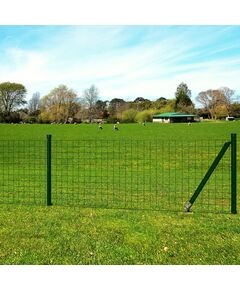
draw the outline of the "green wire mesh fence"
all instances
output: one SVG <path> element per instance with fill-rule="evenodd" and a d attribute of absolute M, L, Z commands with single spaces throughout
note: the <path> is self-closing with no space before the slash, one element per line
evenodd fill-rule
<path fill-rule="evenodd" d="M 0 203 L 46 204 L 47 194 L 51 194 L 51 204 L 56 205 L 63 205 L 125 209 L 137 209 L 183 211 L 185 205 L 197 187 L 226 140 L 174 141 L 150 140 L 55 140 L 51 141 L 51 154 L 47 157 L 47 150 L 46 141 L 34 140 L 16 141 L 0 141 Z M 231 153 L 230 148 L 224 155 L 193 206 L 193 211 L 208 212 L 224 212 L 229 213 L 231 208 Z"/>
<path fill-rule="evenodd" d="M 1 140 L 0 143 L 0 202 L 5 203 L 39 204 L 46 204 L 46 140 Z"/>

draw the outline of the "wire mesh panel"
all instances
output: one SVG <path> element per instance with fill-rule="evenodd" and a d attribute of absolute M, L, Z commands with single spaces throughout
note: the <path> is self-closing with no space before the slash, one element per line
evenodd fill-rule
<path fill-rule="evenodd" d="M 231 206 L 231 152 L 229 148 L 226 152 L 198 197 L 193 207 L 193 211 L 220 212 L 224 212 L 229 213 Z M 185 161 L 188 165 L 189 169 L 189 177 L 188 175 L 186 181 L 188 184 L 188 191 L 192 197 L 194 192 L 200 183 L 225 143 L 224 140 L 212 140 L 210 141 L 199 141 L 194 144 L 189 145 L 187 157 Z M 191 189 L 194 187 L 194 190 Z"/>
<path fill-rule="evenodd" d="M 225 142 L 225 140 L 177 141 L 147 140 L 53 140 L 52 144 L 52 204 L 93 207 L 182 211 L 186 203 L 192 195 L 201 181 Z M 0 145 L 0 203 L 46 204 L 47 173 L 46 161 L 47 163 L 46 140 L 1 140 Z M 221 212 L 230 212 L 231 166 L 229 148 L 203 189 L 193 206 L 192 211 Z"/>
<path fill-rule="evenodd" d="M 182 211 L 185 204 L 189 199 L 202 179 L 211 164 L 220 150 L 225 140 L 212 140 L 188 142 L 181 141 L 141 140 L 56 140 L 52 144 L 52 181 L 53 203 L 58 204 L 77 205 L 89 207 L 102 207 L 136 209 L 171 210 Z M 230 212 L 230 150 L 228 150 L 207 183 L 193 207 L 193 211 L 222 212 Z"/>
<path fill-rule="evenodd" d="M 46 189 L 46 151 L 45 149 L 46 145 L 44 141 L 37 140 L 1 140 L 0 143 L 0 202 L 5 203 L 39 204 L 44 204 L 46 199 L 45 195 Z"/>

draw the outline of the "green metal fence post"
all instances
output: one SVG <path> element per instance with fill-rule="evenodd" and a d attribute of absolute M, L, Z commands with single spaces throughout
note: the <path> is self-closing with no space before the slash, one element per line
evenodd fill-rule
<path fill-rule="evenodd" d="M 237 162 L 236 158 L 237 154 L 237 141 L 236 134 L 231 134 L 231 212 L 232 214 L 236 214 L 237 212 L 237 176 L 236 172 L 237 168 L 236 164 Z"/>
<path fill-rule="evenodd" d="M 51 177 L 51 137 L 52 137 L 51 135 L 47 135 L 47 206 L 53 205 L 52 204 L 51 196 L 52 192 Z"/>
<path fill-rule="evenodd" d="M 192 206 L 202 190 L 212 174 L 222 158 L 229 147 L 230 147 L 231 143 L 232 142 L 225 142 L 222 148 L 218 154 L 210 167 L 200 183 L 192 196 L 189 201 L 185 204 L 184 209 L 185 212 L 189 212 Z"/>

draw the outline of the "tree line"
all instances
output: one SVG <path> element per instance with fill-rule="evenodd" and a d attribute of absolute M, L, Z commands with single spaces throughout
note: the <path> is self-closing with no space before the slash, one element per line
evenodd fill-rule
<path fill-rule="evenodd" d="M 62 84 L 52 90 L 46 96 L 40 96 L 39 92 L 34 93 L 27 102 L 26 97 L 27 91 L 24 85 L 16 83 L 5 82 L 0 84 L 0 122 L 13 123 L 21 122 L 34 123 L 66 123 L 97 122 L 103 120 L 110 123 L 118 121 L 125 122 L 138 122 L 151 121 L 154 114 L 169 112 L 182 112 L 195 114 L 210 119 L 222 119 L 228 116 L 240 117 L 240 105 L 235 94 L 235 91 L 227 87 L 223 87 L 216 89 L 210 89 L 206 91 L 202 91 L 196 96 L 196 101 L 202 105 L 202 108 L 196 108 L 191 96 L 191 92 L 186 83 L 180 83 L 176 89 L 175 97 L 171 99 L 167 99 L 163 97 L 159 97 L 154 100 L 150 100 L 142 97 L 137 97 L 132 101 L 127 101 L 121 98 L 114 98 L 110 100 L 101 100 L 99 96 L 99 90 L 94 84 L 84 90 L 80 97 L 76 91 Z"/>

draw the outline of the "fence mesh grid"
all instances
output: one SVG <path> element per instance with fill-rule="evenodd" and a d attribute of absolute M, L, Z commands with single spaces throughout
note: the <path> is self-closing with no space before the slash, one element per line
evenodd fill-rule
<path fill-rule="evenodd" d="M 145 140 L 52 140 L 52 204 L 91 207 L 162 210 L 182 211 L 185 204 L 192 195 L 225 142 L 224 140 L 178 141 Z M 0 202 L 46 204 L 46 141 L 17 141 L 0 141 Z M 228 149 L 193 206 L 192 211 L 217 212 L 230 212 L 231 167 L 230 156 L 230 149 Z"/>
<path fill-rule="evenodd" d="M 45 204 L 46 186 L 46 142 L 38 140 L 0 140 L 0 147 L 0 202 L 5 203 L 14 203 L 37 204 Z"/>

